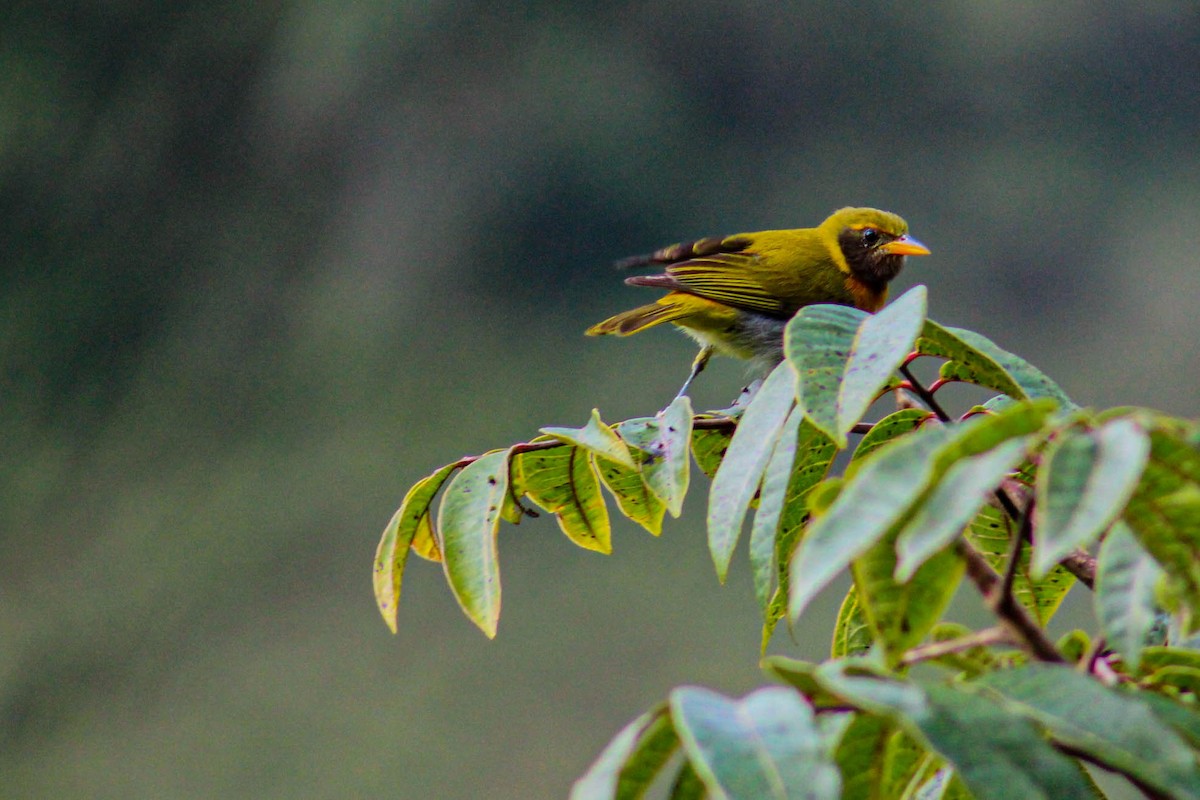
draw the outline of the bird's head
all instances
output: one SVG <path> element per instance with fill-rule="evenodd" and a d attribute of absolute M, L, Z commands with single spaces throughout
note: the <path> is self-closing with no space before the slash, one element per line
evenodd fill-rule
<path fill-rule="evenodd" d="M 908 235 L 908 224 L 900 217 L 892 213 L 871 208 L 844 208 L 835 212 L 821 224 L 820 229 L 826 240 L 834 244 L 840 253 L 850 274 L 869 286 L 882 288 L 900 273 L 906 255 L 929 255 L 929 249 Z"/>

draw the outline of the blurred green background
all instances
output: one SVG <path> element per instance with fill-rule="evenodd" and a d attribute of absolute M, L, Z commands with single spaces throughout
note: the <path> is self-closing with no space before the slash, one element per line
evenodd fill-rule
<path fill-rule="evenodd" d="M 1195 416 L 1200 388 L 1198 228 L 1200 217 L 1200 8 L 1194 3 L 764 3 L 426 3 L 8 3 L 0 37 L 0 190 L 3 503 L 0 507 L 0 792 L 5 798 L 560 797 L 620 726 L 685 681 L 737 694 L 759 684 L 756 617 L 743 559 L 727 587 L 718 587 L 704 546 L 702 480 L 684 513 L 658 540 L 621 524 L 611 558 L 572 548 L 546 518 L 501 531 L 505 608 L 497 640 L 488 642 L 459 612 L 436 567 L 416 561 L 406 577 L 398 637 L 388 633 L 371 600 L 370 566 L 378 534 L 410 484 L 445 461 L 530 437 L 541 424 L 581 425 L 594 405 L 610 420 L 651 413 L 671 398 L 695 350 L 684 338 L 661 330 L 628 341 L 584 339 L 584 326 L 652 296 L 622 285 L 611 260 L 689 237 L 814 224 L 842 204 L 876 205 L 901 213 L 935 255 L 912 262 L 896 288 L 928 284 L 933 318 L 978 330 L 1040 365 L 1083 405 L 1144 404 Z M 826 651 L 838 593 L 834 591 L 778 650 L 817 658 Z M 697 404 L 722 407 L 742 385 L 743 367 L 726 362 L 699 381 Z M 1087 597 L 1079 593 L 1061 625 L 1087 621 Z"/>

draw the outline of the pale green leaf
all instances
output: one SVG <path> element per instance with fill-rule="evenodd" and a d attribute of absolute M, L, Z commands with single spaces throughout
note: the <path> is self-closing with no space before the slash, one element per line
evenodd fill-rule
<path fill-rule="evenodd" d="M 637 800 L 654 781 L 679 745 L 666 705 L 663 704 L 633 721 L 618 733 L 588 770 L 574 785 L 569 800 Z"/>
<path fill-rule="evenodd" d="M 1191 424 L 1158 418 L 1150 432 L 1150 455 L 1141 478 L 1124 512 L 1124 517 L 1141 544 L 1162 567 L 1194 612 L 1200 612 L 1200 447 L 1195 443 L 1196 429 Z"/>
<path fill-rule="evenodd" d="M 978 684 L 1000 696 L 1006 709 L 1034 720 L 1045 727 L 1053 739 L 1090 756 L 1098 761 L 1178 800 L 1200 800 L 1200 771 L 1195 754 L 1181 737 L 1157 718 L 1136 696 L 1111 690 L 1089 676 L 1063 665 L 1030 664 L 1017 669 L 998 671 L 979 680 Z"/>
<path fill-rule="evenodd" d="M 807 418 L 841 447 L 846 447 L 846 434 L 860 419 L 910 352 L 925 320 L 926 290 L 918 285 L 873 316 L 845 306 L 815 305 L 802 308 L 789 324 L 785 333 L 785 352 L 799 375 L 801 405 Z"/>
<path fill-rule="evenodd" d="M 1117 522 L 1110 531 L 1100 549 L 1097 561 L 1094 602 L 1095 612 L 1108 643 L 1121 657 L 1131 670 L 1137 670 L 1150 633 L 1156 625 L 1159 612 L 1155 598 L 1155 588 L 1162 575 L 1162 570 L 1149 554 L 1143 549 L 1125 523 Z"/>
<path fill-rule="evenodd" d="M 953 436 L 954 428 L 947 426 L 923 428 L 899 439 L 864 462 L 852 481 L 845 486 L 831 507 L 811 524 L 791 558 L 789 566 L 789 615 L 796 620 L 812 599 L 839 573 L 883 536 L 897 523 L 925 488 L 934 473 L 933 454 Z"/>
<path fill-rule="evenodd" d="M 908 581 L 925 561 L 955 540 L 975 516 L 1007 474 L 1023 459 L 1032 438 L 1021 437 L 1004 443 L 989 451 L 962 459 L 952 465 L 901 531 L 896 541 L 897 557 L 895 579 L 902 582 Z"/>
<path fill-rule="evenodd" d="M 780 431 L 772 454 L 765 468 L 761 485 L 759 505 L 752 524 L 749 545 L 749 558 L 755 594 L 761 608 L 765 611 L 770 600 L 777 570 L 775 553 L 777 533 L 785 505 L 788 501 L 788 487 L 792 478 L 797 449 L 797 439 L 803 416 L 799 408 L 793 408 Z"/>
<path fill-rule="evenodd" d="M 1058 436 L 1046 451 L 1038 473 L 1037 502 L 1034 508 L 1034 527 L 1036 534 L 1032 570 L 1034 577 L 1042 577 L 1057 563 L 1076 548 L 1086 548 L 1097 540 L 1124 508 L 1142 473 L 1149 455 L 1150 443 L 1146 432 L 1132 419 L 1116 419 L 1091 432 L 1069 429 Z"/>
<path fill-rule="evenodd" d="M 411 487 L 383 532 L 376 552 L 373 574 L 373 585 L 377 605 L 386 623 L 394 634 L 397 630 L 397 614 L 403 574 L 409 551 L 415 538 L 424 527 L 432 538 L 433 529 L 430 520 L 430 506 L 434 497 L 453 471 L 460 467 L 457 462 L 440 468 Z"/>
<path fill-rule="evenodd" d="M 1041 737 L 1035 725 L 989 699 L 965 689 L 962 685 L 918 684 L 880 675 L 851 672 L 850 662 L 830 662 L 816 670 L 816 678 L 825 688 L 861 708 L 890 716 L 952 764 L 972 794 L 980 800 L 1091 800 L 1096 796 L 1073 760 L 1057 752 Z"/>
<path fill-rule="evenodd" d="M 795 401 L 795 375 L 788 363 L 782 363 L 770 374 L 744 413 L 710 489 L 707 522 L 709 548 L 720 580 L 724 582 L 749 506 L 758 489 L 762 474 L 774 449 L 776 439 Z"/>
<path fill-rule="evenodd" d="M 681 687 L 670 693 L 671 716 L 690 763 L 713 796 L 739 800 L 835 800 L 840 797 L 841 779 L 831 753 L 837 744 L 826 739 L 816 724 L 812 709 L 797 692 L 781 687 L 767 687 L 754 692 L 737 702 L 714 692 L 696 687 Z"/>
<path fill-rule="evenodd" d="M 583 428 L 549 427 L 540 428 L 541 432 L 560 441 L 580 447 L 600 457 L 608 459 L 628 468 L 638 467 L 625 443 L 612 428 L 602 421 L 597 409 L 593 409 L 591 417 Z"/>
<path fill-rule="evenodd" d="M 508 486 L 508 451 L 496 451 L 481 456 L 455 476 L 444 492 L 439 509 L 444 572 L 454 595 L 466 615 L 491 639 L 495 636 L 500 612 L 501 589 L 496 540 L 501 509 Z"/>
<path fill-rule="evenodd" d="M 640 418 L 621 423 L 617 429 L 620 436 L 633 451 L 645 483 L 664 504 L 673 517 L 679 517 L 689 484 L 689 449 L 692 427 L 692 413 L 688 396 L 680 396 L 654 418 Z"/>

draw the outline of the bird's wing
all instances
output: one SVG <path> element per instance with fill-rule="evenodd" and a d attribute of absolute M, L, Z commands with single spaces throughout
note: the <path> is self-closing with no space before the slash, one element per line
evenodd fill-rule
<path fill-rule="evenodd" d="M 784 304 L 771 293 L 761 280 L 761 256 L 745 252 L 735 252 L 699 257 L 673 264 L 667 268 L 667 273 L 678 285 L 678 289 L 737 308 L 775 315 L 787 315 Z"/>
<path fill-rule="evenodd" d="M 743 235 L 724 237 L 710 237 L 688 242 L 679 243 L 664 247 L 647 254 L 628 257 L 615 262 L 617 269 L 627 269 L 650 265 L 674 264 L 698 257 L 724 253 L 734 253 L 744 250 L 752 244 L 752 239 Z"/>

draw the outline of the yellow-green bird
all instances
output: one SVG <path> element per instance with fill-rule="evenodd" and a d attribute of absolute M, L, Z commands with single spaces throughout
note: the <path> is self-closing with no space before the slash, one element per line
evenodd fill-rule
<path fill-rule="evenodd" d="M 815 228 L 763 231 L 677 244 L 617 262 L 619 268 L 666 264 L 664 273 L 627 278 L 626 284 L 667 289 L 669 293 L 650 304 L 615 315 L 587 329 L 586 334 L 627 336 L 668 321 L 679 327 L 702 345 L 691 372 L 679 393 L 683 396 L 714 352 L 752 360 L 764 374 L 783 359 L 783 329 L 792 316 L 806 304 L 829 303 L 850 306 L 874 313 L 886 303 L 889 282 L 899 274 L 907 255 L 929 255 L 929 249 L 908 235 L 908 224 L 896 214 L 875 209 L 847 207 L 833 213 Z"/>

